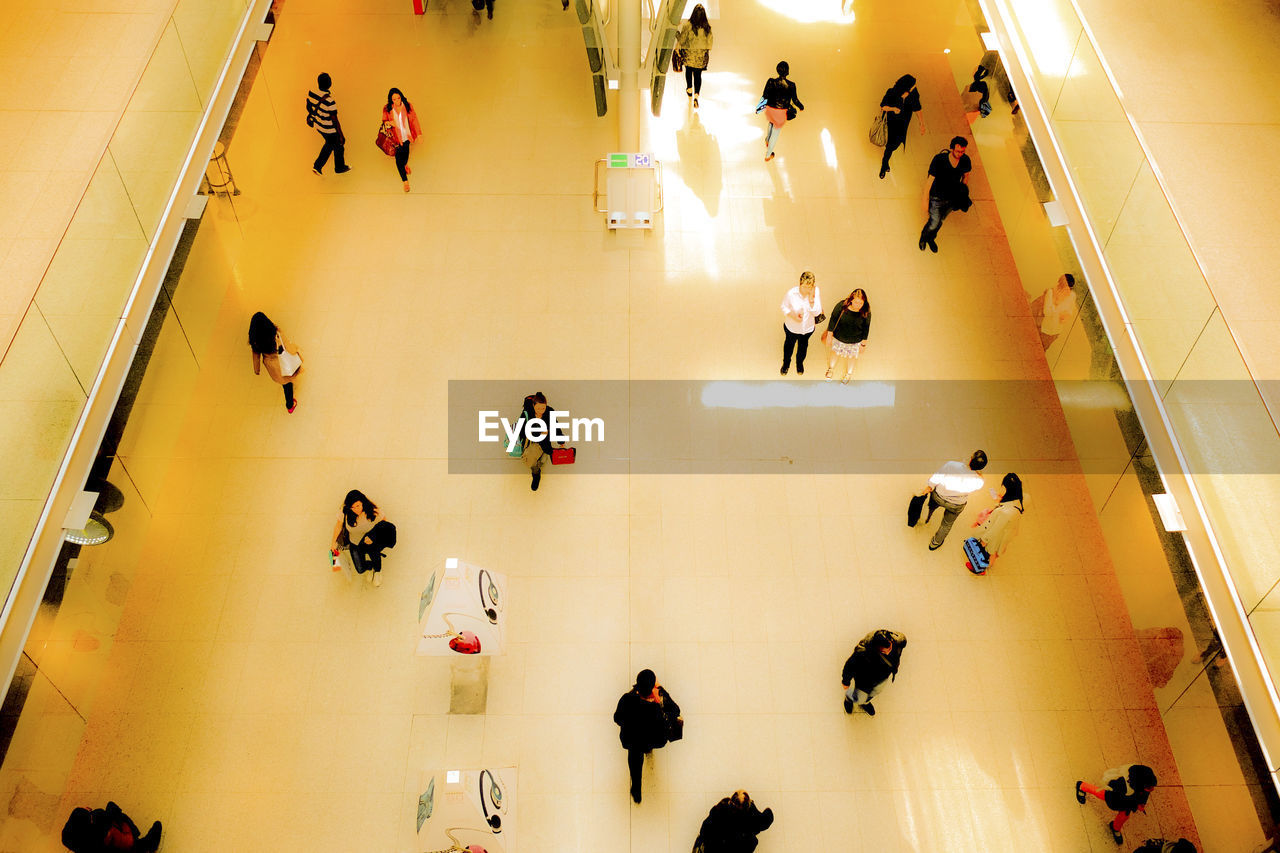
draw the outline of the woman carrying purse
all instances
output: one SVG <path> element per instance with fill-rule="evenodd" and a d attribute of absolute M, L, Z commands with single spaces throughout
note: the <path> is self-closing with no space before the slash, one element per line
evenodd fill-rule
<path fill-rule="evenodd" d="M 395 147 L 389 152 L 394 158 L 405 192 L 411 191 L 408 176 L 413 170 L 407 165 L 410 151 L 410 143 L 416 140 L 421 134 L 419 120 L 410 103 L 398 88 L 391 88 L 382 115 L 382 127 L 379 138 L 388 137 Z"/>
<path fill-rule="evenodd" d="M 858 287 L 833 308 L 823 340 L 828 349 L 828 368 L 824 377 L 830 381 L 838 358 L 846 359 L 846 371 L 840 382 L 845 385 L 850 381 L 857 358 L 867 344 L 870 322 L 870 309 L 869 300 L 864 290 Z"/>
<path fill-rule="evenodd" d="M 260 370 L 264 365 L 272 380 L 283 386 L 287 412 L 291 413 L 296 409 L 297 401 L 294 395 L 293 382 L 302 370 L 302 360 L 300 352 L 283 334 L 277 326 L 262 311 L 252 315 L 248 338 L 251 352 L 254 375 L 260 375 Z"/>

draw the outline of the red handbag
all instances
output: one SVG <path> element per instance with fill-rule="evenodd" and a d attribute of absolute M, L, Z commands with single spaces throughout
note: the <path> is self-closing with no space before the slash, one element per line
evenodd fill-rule
<path fill-rule="evenodd" d="M 379 132 L 374 144 L 388 156 L 393 156 L 397 147 L 395 136 L 390 122 L 384 122 L 380 128 Z"/>
<path fill-rule="evenodd" d="M 563 465 L 574 464 L 576 457 L 576 448 L 570 447 L 563 447 L 559 448 L 553 448 L 551 456 L 551 461 L 553 465 Z"/>

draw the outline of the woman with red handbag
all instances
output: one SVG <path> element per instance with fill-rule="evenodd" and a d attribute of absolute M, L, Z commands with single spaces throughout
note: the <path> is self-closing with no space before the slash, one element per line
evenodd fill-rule
<path fill-rule="evenodd" d="M 410 150 L 410 143 L 421 135 L 419 120 L 410 103 L 399 89 L 391 87 L 382 115 L 382 123 L 377 143 L 382 150 L 395 158 L 395 162 L 401 178 L 405 192 L 411 191 L 408 179 L 411 169 L 407 164 Z"/>
<path fill-rule="evenodd" d="M 548 405 L 545 395 L 540 391 L 526 397 L 523 402 L 521 418 L 518 424 L 523 448 L 522 459 L 530 469 L 532 477 L 531 490 L 538 491 L 543 466 L 549 457 L 554 464 L 561 464 L 553 456 L 551 421 L 554 410 Z M 535 440 L 530 438 L 531 431 L 542 438 Z M 566 441 L 558 441 L 559 447 L 564 449 Z"/>

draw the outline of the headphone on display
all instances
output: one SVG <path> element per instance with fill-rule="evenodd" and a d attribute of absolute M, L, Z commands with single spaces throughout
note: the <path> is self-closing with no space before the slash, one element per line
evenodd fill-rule
<path fill-rule="evenodd" d="M 498 613 L 502 608 L 500 600 L 501 592 L 494 582 L 490 573 L 487 569 L 480 569 L 477 578 L 481 607 L 491 623 L 496 625 L 498 621 Z M 487 587 L 485 582 L 486 578 L 488 580 Z"/>
<path fill-rule="evenodd" d="M 495 810 L 502 809 L 503 792 L 492 771 L 484 768 L 479 775 L 478 781 L 480 798 L 485 819 L 495 834 L 501 832 L 501 816 L 497 813 L 490 815 L 489 810 L 489 805 L 491 801 Z M 484 783 L 484 777 L 488 773 L 490 783 L 487 795 Z"/>

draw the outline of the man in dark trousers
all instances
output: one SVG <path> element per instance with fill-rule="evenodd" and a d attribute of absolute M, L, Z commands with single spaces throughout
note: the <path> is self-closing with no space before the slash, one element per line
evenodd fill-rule
<path fill-rule="evenodd" d="M 318 90 L 309 91 L 306 104 L 308 126 L 315 128 L 325 142 L 313 165 L 313 173 L 320 175 L 331 154 L 334 156 L 335 173 L 340 174 L 351 170 L 344 162 L 345 137 L 339 121 L 337 104 L 330 91 L 332 83 L 330 75 L 322 72 L 317 78 Z"/>
<path fill-rule="evenodd" d="M 646 669 L 638 673 L 634 687 L 619 699 L 613 718 L 615 723 L 620 726 L 620 741 L 627 750 L 631 784 L 630 793 L 635 803 L 641 803 L 641 782 L 644 758 L 646 754 L 665 745 L 670 739 L 672 722 L 680 717 L 680 708 L 659 684 L 653 671 Z"/>
<path fill-rule="evenodd" d="M 846 714 L 851 714 L 856 703 L 866 714 L 874 716 L 876 712 L 870 700 L 890 681 L 895 679 L 900 665 L 902 652 L 907 642 L 905 635 L 888 629 L 878 629 L 865 636 L 857 645 L 842 669 L 842 686 L 845 691 L 843 705 Z"/>
<path fill-rule="evenodd" d="M 770 827 L 775 818 L 770 807 L 761 812 L 745 790 L 739 790 L 714 805 L 701 825 L 699 833 L 694 845 L 694 853 L 752 853 L 758 846 L 757 835 Z"/>
<path fill-rule="evenodd" d="M 927 247 L 936 254 L 938 249 L 935 239 L 944 219 L 955 207 L 962 192 L 967 193 L 967 178 L 972 169 L 971 161 L 966 153 L 967 141 L 963 136 L 952 137 L 949 149 L 934 156 L 929 165 L 928 174 L 930 178 L 925 190 L 925 197 L 928 219 L 922 230 L 919 241 L 919 248 L 922 252 Z"/>

